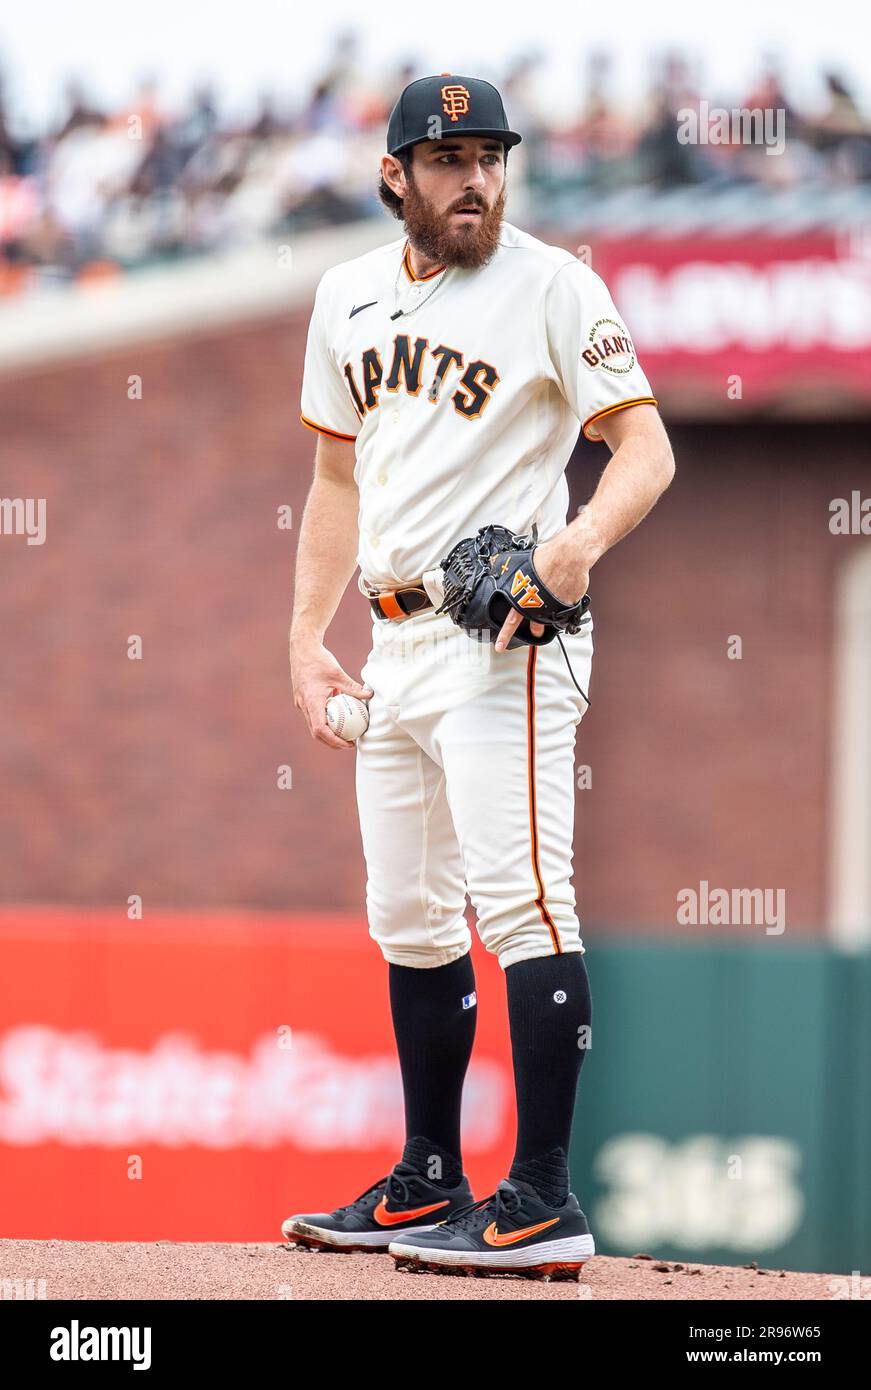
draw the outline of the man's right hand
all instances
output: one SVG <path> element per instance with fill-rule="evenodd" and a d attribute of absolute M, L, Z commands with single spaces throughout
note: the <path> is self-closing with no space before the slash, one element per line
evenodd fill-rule
<path fill-rule="evenodd" d="M 326 705 L 329 698 L 336 693 L 344 693 L 365 701 L 375 694 L 372 689 L 353 680 L 341 667 L 322 642 L 312 639 L 291 639 L 290 650 L 291 675 L 295 706 L 302 711 L 312 737 L 337 750 L 353 750 L 356 744 L 340 738 L 331 731 L 326 719 Z"/>

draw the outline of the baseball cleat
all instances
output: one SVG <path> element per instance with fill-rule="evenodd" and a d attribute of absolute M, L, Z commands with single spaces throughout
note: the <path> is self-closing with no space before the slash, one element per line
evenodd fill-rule
<path fill-rule="evenodd" d="M 383 1252 L 394 1238 L 430 1230 L 436 1222 L 469 1203 L 473 1197 L 466 1176 L 452 1189 L 433 1183 L 417 1171 L 399 1162 L 387 1177 L 381 1179 L 352 1202 L 330 1213 L 302 1214 L 289 1217 L 282 1223 L 282 1233 L 290 1243 L 316 1250 Z"/>
<path fill-rule="evenodd" d="M 429 1231 L 394 1236 L 388 1248 L 399 1269 L 440 1273 L 487 1274 L 510 1274 L 554 1280 L 577 1280 L 583 1264 L 595 1254 L 594 1240 L 576 1197 L 570 1193 L 563 1208 L 547 1207 L 529 1184 L 503 1180 L 493 1196 L 454 1212 Z"/>

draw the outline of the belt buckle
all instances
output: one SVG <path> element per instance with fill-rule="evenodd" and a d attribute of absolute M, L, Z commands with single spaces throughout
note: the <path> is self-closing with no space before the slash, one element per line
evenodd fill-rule
<path fill-rule="evenodd" d="M 379 592 L 378 588 L 369 581 L 361 573 L 358 577 L 358 588 L 360 592 L 370 600 L 377 597 Z"/>

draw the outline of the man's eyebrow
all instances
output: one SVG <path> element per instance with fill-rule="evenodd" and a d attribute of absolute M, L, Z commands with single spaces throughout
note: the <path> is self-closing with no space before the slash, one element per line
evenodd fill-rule
<path fill-rule="evenodd" d="M 465 147 L 458 143 L 447 141 L 443 139 L 435 142 L 430 149 L 430 153 L 459 152 Z M 501 152 L 503 148 L 501 142 L 494 140 L 485 143 L 484 148 L 487 152 Z"/>

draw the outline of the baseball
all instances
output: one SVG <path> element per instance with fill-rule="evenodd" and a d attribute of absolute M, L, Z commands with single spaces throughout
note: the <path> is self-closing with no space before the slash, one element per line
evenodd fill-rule
<path fill-rule="evenodd" d="M 354 742 L 365 733 L 369 725 L 369 709 L 365 702 L 355 697 L 344 694 L 331 696 L 326 705 L 326 718 L 332 732 L 348 742 Z"/>

